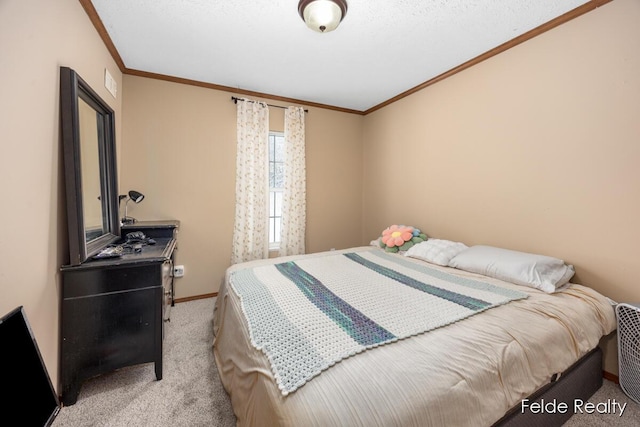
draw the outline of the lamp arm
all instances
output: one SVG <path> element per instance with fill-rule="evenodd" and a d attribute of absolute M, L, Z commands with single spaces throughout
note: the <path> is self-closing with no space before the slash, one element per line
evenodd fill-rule
<path fill-rule="evenodd" d="M 131 198 L 128 197 L 125 203 L 125 210 L 123 219 L 126 221 L 128 218 L 127 212 L 128 204 L 131 199 Z"/>

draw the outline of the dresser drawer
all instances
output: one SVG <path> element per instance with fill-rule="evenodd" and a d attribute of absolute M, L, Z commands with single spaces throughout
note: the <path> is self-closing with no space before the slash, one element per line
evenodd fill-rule
<path fill-rule="evenodd" d="M 158 287 L 162 286 L 162 278 L 158 263 L 143 263 L 145 264 L 112 266 L 99 269 L 81 269 L 65 272 L 64 276 L 62 298 L 64 299 L 98 295 L 152 287 Z"/>

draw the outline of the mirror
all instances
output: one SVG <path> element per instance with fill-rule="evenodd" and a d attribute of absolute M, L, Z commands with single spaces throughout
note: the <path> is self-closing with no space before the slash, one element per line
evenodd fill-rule
<path fill-rule="evenodd" d="M 120 232 L 116 166 L 114 112 L 75 71 L 67 67 L 60 67 L 60 108 L 64 159 L 70 258 L 70 265 L 80 265 L 107 245 L 119 239 Z"/>

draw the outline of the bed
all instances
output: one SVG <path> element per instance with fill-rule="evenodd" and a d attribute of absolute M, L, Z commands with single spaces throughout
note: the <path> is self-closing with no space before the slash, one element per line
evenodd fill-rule
<path fill-rule="evenodd" d="M 541 396 L 562 373 L 577 372 L 566 377 L 585 377 L 578 368 L 586 363 L 601 382 L 600 354 L 596 349 L 601 338 L 615 330 L 615 314 L 610 300 L 592 289 L 569 282 L 551 292 L 452 267 L 384 251 L 376 247 L 370 246 L 249 262 L 230 266 L 218 295 L 214 311 L 214 356 L 222 383 L 229 394 L 239 426 L 487 426 L 512 423 L 523 398 Z M 345 313 L 353 330 L 343 324 Z M 582 382 L 572 384 L 586 393 Z"/>

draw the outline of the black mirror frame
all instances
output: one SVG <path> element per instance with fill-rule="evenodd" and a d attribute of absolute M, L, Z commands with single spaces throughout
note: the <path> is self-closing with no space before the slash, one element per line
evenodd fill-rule
<path fill-rule="evenodd" d="M 64 149 L 65 180 L 70 260 L 70 265 L 80 265 L 107 245 L 120 238 L 119 207 L 117 180 L 115 137 L 115 113 L 75 71 L 67 67 L 60 67 L 60 103 L 61 133 Z M 100 168 L 101 202 L 104 233 L 93 240 L 87 241 L 85 226 L 83 204 L 81 162 L 81 143 L 80 139 L 78 101 L 79 97 L 99 113 L 98 134 Z"/>

